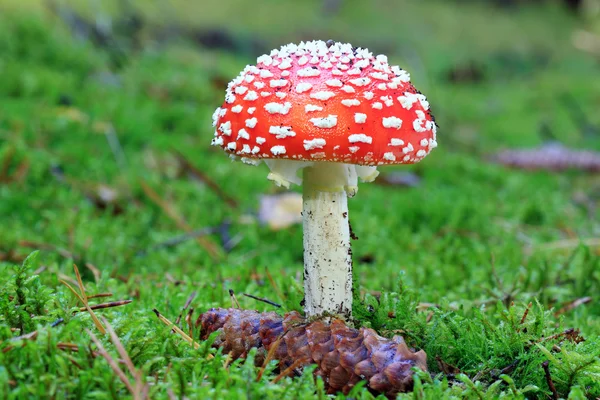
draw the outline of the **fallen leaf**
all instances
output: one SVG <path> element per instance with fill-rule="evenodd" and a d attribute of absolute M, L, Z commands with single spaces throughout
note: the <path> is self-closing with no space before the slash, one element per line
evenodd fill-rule
<path fill-rule="evenodd" d="M 280 230 L 301 222 L 302 220 L 302 195 L 295 192 L 289 192 L 276 195 L 263 195 L 260 199 L 260 206 L 258 218 L 261 223 L 267 225 L 274 230 Z"/>
<path fill-rule="evenodd" d="M 421 178 L 417 175 L 413 173 L 407 172 L 396 172 L 381 174 L 375 181 L 375 183 L 386 186 L 414 187 L 419 186 L 421 182 Z"/>
<path fill-rule="evenodd" d="M 600 153 L 587 150 L 576 150 L 570 149 L 559 143 L 549 143 L 537 148 L 525 150 L 505 150 L 495 154 L 492 158 L 493 161 L 503 165 L 520 169 L 531 170 L 542 170 L 561 171 L 569 169 L 576 169 L 591 172 L 596 172 L 600 171 Z"/>

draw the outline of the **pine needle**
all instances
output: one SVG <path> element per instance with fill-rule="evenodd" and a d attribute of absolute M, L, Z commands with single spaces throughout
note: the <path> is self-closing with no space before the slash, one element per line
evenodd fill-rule
<path fill-rule="evenodd" d="M 94 312 L 90 307 L 87 300 L 84 287 L 77 267 L 74 263 L 74 268 L 80 288 L 81 294 L 78 293 L 73 287 L 63 280 L 58 280 L 62 283 L 69 288 L 78 299 L 82 302 L 89 313 L 93 321 L 97 328 L 102 334 L 106 334 L 106 331 Z"/>
<path fill-rule="evenodd" d="M 111 357 L 105 349 L 102 344 L 96 336 L 90 330 L 86 329 L 86 331 L 90 336 L 92 340 L 96 345 L 98 349 L 98 353 L 104 358 L 105 358 L 111 368 L 123 383 L 129 391 L 130 393 L 135 394 L 134 390 L 132 386 L 124 372 L 120 368 L 117 362 Z"/>
<path fill-rule="evenodd" d="M 163 323 L 177 333 L 187 342 L 195 348 L 193 349 L 199 349 L 200 345 L 173 323 L 161 314 L 157 309 L 153 309 L 153 311 L 159 319 Z M 213 358 L 213 356 L 209 354 L 209 358 Z"/>

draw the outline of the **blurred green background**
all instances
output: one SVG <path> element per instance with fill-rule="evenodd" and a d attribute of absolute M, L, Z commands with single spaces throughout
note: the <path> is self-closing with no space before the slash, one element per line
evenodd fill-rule
<path fill-rule="evenodd" d="M 211 147 L 211 114 L 222 103 L 226 84 L 258 56 L 286 43 L 327 38 L 369 48 L 410 72 L 415 86 L 427 96 L 438 124 L 438 148 L 418 166 L 383 168 L 379 183 L 364 184 L 350 203 L 351 224 L 359 239 L 353 243 L 357 284 L 367 306 L 357 305 L 358 323 L 387 332 L 402 328 L 413 346 L 427 349 L 434 381 L 425 384 L 425 396 L 471 396 L 470 383 L 489 393 L 543 398 L 552 395 L 540 364 L 548 355 L 525 344 L 570 327 L 580 329 L 587 342 L 564 345 L 593 372 L 571 373 L 560 368 L 572 362 L 559 352 L 552 365 L 560 395 L 600 396 L 597 342 L 600 328 L 597 294 L 600 290 L 599 154 L 591 154 L 595 167 L 581 169 L 580 150 L 600 151 L 600 5 L 598 1 L 356 0 L 291 1 L 81 0 L 64 1 L 0 0 L 0 282 L 4 291 L 2 341 L 36 329 L 51 338 L 88 345 L 89 339 L 81 327 L 93 328 L 88 314 L 70 315 L 80 304 L 58 280 L 72 275 L 72 263 L 79 265 L 89 292 L 112 292 L 115 297 L 135 299 L 132 304 L 104 311 L 147 376 L 161 376 L 152 393 L 160 397 L 170 389 L 179 395 L 237 397 L 241 393 L 276 396 L 315 392 L 312 377 L 279 385 L 264 381 L 247 389 L 242 370 L 232 373 L 240 380 L 227 381 L 218 373 L 202 380 L 207 367 L 218 369 L 223 358 L 199 362 L 199 355 L 160 326 L 150 310 L 155 307 L 174 320 L 192 293 L 196 310 L 230 305 L 228 288 L 282 302 L 284 310 L 301 309 L 302 231 L 298 224 L 275 230 L 267 217 L 258 213 L 265 196 L 283 192 L 266 180 L 267 169 L 231 162 L 222 151 Z M 42 396 L 45 380 L 54 382 L 53 393 L 90 393 L 103 398 L 127 393 L 105 363 L 95 360 L 84 383 L 72 380 L 73 370 L 47 371 L 63 354 L 33 356 L 37 345 L 0 355 L 0 381 L 12 396 Z M 34 249 L 42 250 L 37 265 L 26 272 L 52 293 L 30 316 L 29 326 L 11 312 L 28 307 L 9 294 L 18 286 L 14 268 Z M 495 162 L 500 150 L 535 149 L 553 169 L 528 160 L 514 168 Z M 521 316 L 528 303 L 538 301 L 535 330 L 511 329 L 505 315 Z M 448 376 L 438 358 L 467 374 L 470 384 Z M 506 382 L 491 391 L 501 371 L 517 382 L 513 391 Z M 271 309 L 266 305 L 243 297 L 242 308 Z M 561 143 L 562 153 L 544 153 L 547 143 Z M 48 326 L 59 317 L 68 322 L 55 329 Z M 395 321 L 387 320 L 388 311 L 399 314 Z M 177 373 L 167 366 L 178 360 Z M 570 168 L 555 168 L 566 159 Z M 538 388 L 519 393 L 530 384 Z M 177 382 L 191 382 L 187 390 Z M 355 396 L 370 396 L 364 389 Z"/>

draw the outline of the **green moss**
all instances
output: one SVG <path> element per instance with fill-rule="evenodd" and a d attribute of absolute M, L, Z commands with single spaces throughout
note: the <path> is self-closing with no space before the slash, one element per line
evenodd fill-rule
<path fill-rule="evenodd" d="M 410 346 L 426 350 L 431 374 L 418 373 L 413 392 L 402 398 L 444 399 L 545 398 L 551 394 L 541 364 L 546 361 L 560 396 L 575 399 L 600 397 L 599 372 L 600 305 L 595 300 L 557 313 L 564 306 L 600 291 L 597 245 L 578 245 L 577 240 L 597 237 L 597 178 L 580 172 L 551 173 L 511 170 L 488 162 L 490 153 L 505 147 L 532 147 L 545 141 L 543 125 L 558 139 L 572 147 L 600 149 L 600 140 L 588 133 L 600 124 L 598 66 L 592 57 L 574 50 L 568 40 L 578 21 L 551 5 L 505 13 L 482 4 L 457 5 L 453 2 L 344 2 L 339 14 L 327 19 L 314 12 L 321 2 L 228 2 L 194 11 L 195 5 L 173 0 L 170 13 L 132 0 L 129 13 L 139 9 L 145 21 L 137 46 L 133 37 L 118 37 L 114 48 L 104 48 L 74 38 L 62 23 L 28 3 L 31 9 L 2 0 L 0 6 L 0 261 L 0 345 L 0 392 L 11 398 L 119 398 L 131 396 L 103 358 L 91 355 L 89 330 L 96 329 L 90 317 L 59 279 L 73 278 L 72 263 L 78 264 L 88 294 L 112 292 L 109 300 L 132 299 L 132 304 L 96 311 L 111 323 L 134 363 L 152 385 L 151 398 L 164 398 L 168 390 L 189 398 L 325 398 L 323 382 L 312 377 L 311 370 L 275 383 L 275 364 L 269 364 L 261 378 L 251 359 L 224 364 L 227 357 L 203 342 L 196 351 L 157 320 L 151 310 L 155 308 L 174 321 L 193 292 L 194 319 L 204 309 L 231 305 L 227 289 L 234 289 L 243 308 L 273 309 L 239 294 L 245 292 L 282 303 L 282 311 L 301 310 L 302 232 L 298 225 L 275 233 L 253 218 L 261 194 L 276 192 L 263 169 L 237 164 L 210 147 L 212 110 L 221 102 L 225 83 L 252 60 L 254 42 L 267 48 L 304 37 L 308 25 L 323 38 L 346 40 L 382 51 L 411 72 L 416 86 L 427 94 L 440 125 L 438 149 L 416 167 L 382 169 L 382 173 L 412 172 L 421 176 L 421 184 L 411 189 L 365 184 L 350 202 L 350 218 L 359 240 L 355 241 L 355 325 L 370 326 L 386 336 L 401 334 Z M 147 196 L 142 183 L 154 189 L 191 228 L 215 227 L 230 220 L 228 235 L 238 244 L 220 259 L 214 259 L 193 239 L 171 246 L 159 246 L 182 234 L 182 228 Z M 161 41 L 149 40 L 166 25 L 182 23 L 185 29 L 230 27 L 237 53 L 206 49 L 181 36 Z M 238 208 L 226 205 L 213 190 L 181 169 L 173 152 L 178 151 L 239 203 Z M 449 82 L 449 69 L 472 63 L 483 68 L 482 81 Z M 587 125 L 564 104 L 565 94 L 575 101 Z M 560 333 L 577 327 L 586 340 L 579 343 Z M 347 396 L 363 400 L 374 397 L 360 385 Z M 99 15 L 119 15 L 117 2 L 109 2 Z M 119 357 L 108 337 L 100 337 L 112 356 Z M 227 12 L 236 3 L 244 3 L 245 12 Z M 207 237 L 221 247 L 224 239 L 214 233 Z M 59 350 L 58 343 L 77 345 L 77 350 Z M 85 15 L 95 15 L 78 1 Z M 36 330 L 37 338 L 20 337 Z"/>

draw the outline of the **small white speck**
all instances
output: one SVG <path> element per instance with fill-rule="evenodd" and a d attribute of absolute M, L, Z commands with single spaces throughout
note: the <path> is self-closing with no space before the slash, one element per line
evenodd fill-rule
<path fill-rule="evenodd" d="M 416 110 L 417 120 L 416 118 L 413 122 L 413 127 L 416 132 L 424 132 L 430 129 L 431 129 L 431 127 L 432 123 L 431 123 L 425 119 L 425 115 L 423 111 L 419 110 Z M 422 126 L 423 123 L 425 123 L 425 127 Z"/>
<path fill-rule="evenodd" d="M 212 125 L 213 127 L 216 126 L 217 122 L 218 119 L 222 108 L 218 107 L 217 108 L 212 115 Z"/>
<path fill-rule="evenodd" d="M 309 60 L 308 59 L 306 56 L 303 56 L 298 59 L 298 63 L 301 67 L 302 66 L 308 63 Z"/>
<path fill-rule="evenodd" d="M 292 66 L 292 62 L 291 58 L 284 58 L 278 66 L 279 69 L 284 70 L 289 68 Z"/>
<path fill-rule="evenodd" d="M 327 100 L 335 96 L 335 93 L 330 91 L 318 91 L 320 92 L 311 93 L 310 96 L 311 98 L 321 100 Z"/>
<path fill-rule="evenodd" d="M 285 102 L 285 104 L 270 102 L 272 103 L 268 103 L 264 106 L 265 110 L 271 114 L 287 114 L 291 108 L 292 104 L 289 102 Z"/>
<path fill-rule="evenodd" d="M 383 117 L 382 122 L 383 126 L 386 128 L 394 128 L 399 129 L 402 125 L 402 120 L 399 118 L 393 116 L 391 117 Z"/>
<path fill-rule="evenodd" d="M 228 149 L 233 151 L 236 150 L 237 145 L 236 142 L 229 142 L 227 145 L 227 147 Z"/>
<path fill-rule="evenodd" d="M 310 150 L 323 148 L 324 147 L 326 143 L 325 139 L 320 138 L 316 138 L 316 139 L 309 140 L 305 140 L 303 141 L 305 150 Z"/>
<path fill-rule="evenodd" d="M 320 70 L 316 68 L 308 67 L 304 68 L 297 71 L 297 75 L 301 77 L 312 77 L 319 76 L 320 74 Z"/>
<path fill-rule="evenodd" d="M 268 70 L 266 69 L 261 69 L 259 74 L 261 78 L 270 78 L 274 76 L 275 75 Z"/>
<path fill-rule="evenodd" d="M 290 76 L 291 73 L 289 72 L 291 71 L 285 70 L 281 72 L 281 76 L 286 77 Z"/>
<path fill-rule="evenodd" d="M 393 100 L 391 96 L 383 96 L 379 98 L 384 102 L 387 107 L 391 107 L 393 104 Z"/>
<path fill-rule="evenodd" d="M 397 97 L 398 100 L 403 108 L 410 110 L 415 102 L 418 100 L 416 96 L 411 93 L 407 92 L 402 96 Z"/>
<path fill-rule="evenodd" d="M 423 146 L 427 146 L 429 144 L 429 140 L 427 139 L 423 139 L 420 141 L 420 145 Z"/>
<path fill-rule="evenodd" d="M 422 106 L 424 110 L 429 110 L 430 106 L 429 102 L 427 101 L 425 96 L 422 94 L 417 94 L 417 97 Z"/>
<path fill-rule="evenodd" d="M 246 119 L 245 122 L 246 127 L 250 128 L 254 128 L 256 126 L 257 122 L 257 118 L 256 117 L 252 117 L 254 118 Z"/>
<path fill-rule="evenodd" d="M 402 149 L 403 153 L 408 153 L 415 150 L 414 149 L 414 148 L 411 143 L 408 143 L 407 146 Z"/>
<path fill-rule="evenodd" d="M 287 95 L 287 93 L 283 92 L 278 92 L 274 94 L 277 95 L 275 96 L 281 99 L 284 99 Z"/>
<path fill-rule="evenodd" d="M 315 153 L 312 153 L 310 156 L 315 159 L 321 159 L 326 157 L 326 153 L 324 152 L 319 152 Z"/>
<path fill-rule="evenodd" d="M 265 87 L 265 83 L 261 81 L 255 81 L 253 84 L 256 88 L 260 90 L 261 89 Z"/>
<path fill-rule="evenodd" d="M 339 145 L 337 145 L 333 147 L 333 149 L 334 151 L 339 149 L 341 146 Z"/>
<path fill-rule="evenodd" d="M 294 137 L 296 134 L 292 129 L 290 126 L 270 126 L 269 131 L 270 134 L 275 134 L 277 139 L 282 139 L 288 137 Z"/>
<path fill-rule="evenodd" d="M 312 84 L 307 82 L 300 82 L 296 87 L 296 92 L 301 93 L 305 92 L 311 89 L 312 88 Z"/>
<path fill-rule="evenodd" d="M 275 155 L 279 155 L 284 154 L 286 153 L 286 149 L 285 146 L 277 145 L 279 146 L 274 146 L 270 149 L 272 154 Z"/>
<path fill-rule="evenodd" d="M 269 55 L 263 55 L 257 58 L 257 63 L 261 63 L 267 66 L 269 66 L 272 64 L 273 60 Z"/>
<path fill-rule="evenodd" d="M 395 161 L 396 159 L 396 158 L 393 152 L 385 152 L 383 156 L 384 159 L 390 161 Z"/>
<path fill-rule="evenodd" d="M 332 71 L 332 75 L 341 76 L 343 75 L 343 72 L 338 69 L 333 69 Z"/>
<path fill-rule="evenodd" d="M 430 149 L 436 148 L 438 145 L 436 140 L 432 139 L 429 140 L 429 145 Z"/>
<path fill-rule="evenodd" d="M 265 143 L 266 142 L 266 138 L 262 137 L 256 137 L 256 143 L 260 145 Z"/>
<path fill-rule="evenodd" d="M 244 108 L 240 105 L 237 105 L 233 107 L 232 106 L 231 111 L 234 113 L 240 113 L 243 109 Z"/>
<path fill-rule="evenodd" d="M 250 114 L 253 114 L 256 109 L 256 107 L 249 107 L 247 111 L 249 115 Z"/>
<path fill-rule="evenodd" d="M 232 132 L 231 127 L 231 121 L 228 121 L 223 123 L 219 126 L 218 130 L 224 134 L 222 135 L 225 135 L 230 136 Z"/>
<path fill-rule="evenodd" d="M 353 68 L 347 71 L 348 76 L 349 75 L 360 75 L 361 71 L 359 68 Z"/>
<path fill-rule="evenodd" d="M 397 75 L 397 76 L 401 82 L 410 82 L 410 74 L 396 66 L 393 66 L 392 68 L 392 72 Z"/>
<path fill-rule="evenodd" d="M 236 96 L 231 93 L 228 93 L 225 97 L 225 101 L 229 104 L 231 104 L 235 102 L 236 98 Z"/>
<path fill-rule="evenodd" d="M 356 153 L 360 148 L 359 146 L 351 146 L 350 145 L 349 150 L 351 153 Z"/>
<path fill-rule="evenodd" d="M 262 92 L 260 93 L 261 97 L 267 97 L 273 94 L 270 92 Z"/>
<path fill-rule="evenodd" d="M 368 100 L 369 100 L 373 99 L 374 95 L 374 93 L 369 91 L 368 91 L 364 93 L 364 97 Z"/>
<path fill-rule="evenodd" d="M 356 99 L 345 99 L 340 102 L 345 106 L 350 107 L 354 106 L 358 106 L 360 105 L 360 101 Z"/>
<path fill-rule="evenodd" d="M 377 87 L 378 89 L 383 91 L 387 90 L 387 85 L 385 83 L 381 83 L 377 85 Z"/>
<path fill-rule="evenodd" d="M 425 150 L 418 150 L 416 154 L 417 157 L 423 157 L 427 154 Z"/>
<path fill-rule="evenodd" d="M 252 149 L 252 154 L 257 154 L 260 150 L 261 149 L 257 146 L 254 146 Z"/>
<path fill-rule="evenodd" d="M 364 134 L 360 133 L 361 134 L 352 134 L 348 136 L 348 139 L 350 143 L 356 143 L 360 142 L 370 144 L 372 143 L 372 137 L 368 136 Z"/>
<path fill-rule="evenodd" d="M 325 82 L 325 83 L 327 86 L 334 87 L 342 87 L 343 85 L 342 81 L 338 79 L 330 79 Z"/>
<path fill-rule="evenodd" d="M 426 120 L 416 119 L 413 122 L 413 127 L 415 131 L 421 133 L 426 131 L 428 129 L 424 128 L 421 124 Z"/>
<path fill-rule="evenodd" d="M 389 146 L 404 146 L 405 142 L 403 140 L 396 138 L 392 138 L 390 142 Z"/>
<path fill-rule="evenodd" d="M 362 113 L 356 113 L 355 112 L 354 117 L 355 122 L 361 124 L 366 122 L 367 116 L 366 114 Z"/>
<path fill-rule="evenodd" d="M 324 110 L 322 109 L 324 108 L 316 105 L 309 104 L 305 105 L 305 112 L 307 113 L 309 112 L 320 111 Z"/>
<path fill-rule="evenodd" d="M 410 159 L 410 155 L 405 155 L 407 156 L 404 156 L 403 160 L 405 161 L 409 161 Z"/>
<path fill-rule="evenodd" d="M 370 79 L 366 77 L 361 77 L 363 78 L 356 78 L 348 81 L 351 83 L 357 86 L 363 86 L 368 84 L 369 82 L 370 84 Z"/>
<path fill-rule="evenodd" d="M 314 126 L 321 128 L 331 128 L 337 125 L 337 115 L 328 115 L 327 117 L 317 118 L 311 118 L 310 121 L 312 122 Z"/>
<path fill-rule="evenodd" d="M 255 79 L 254 75 L 249 74 L 247 75 L 246 75 L 244 79 L 247 83 L 251 83 Z"/>
<path fill-rule="evenodd" d="M 360 68 L 365 68 L 369 66 L 369 60 L 363 59 L 356 61 L 354 64 L 355 67 Z"/>
<path fill-rule="evenodd" d="M 213 139 L 211 144 L 215 146 L 222 146 L 224 142 L 223 137 L 221 136 L 218 137 Z"/>
<path fill-rule="evenodd" d="M 238 131 L 238 135 L 237 140 L 239 140 L 241 138 L 248 140 L 250 138 L 249 133 L 243 128 Z"/>
<path fill-rule="evenodd" d="M 244 100 L 249 101 L 253 101 L 259 98 L 256 92 L 251 90 L 250 89 L 244 98 Z"/>
<path fill-rule="evenodd" d="M 349 85 L 345 85 L 341 87 L 341 90 L 347 93 L 355 93 L 355 88 Z"/>
<path fill-rule="evenodd" d="M 248 89 L 246 86 L 240 86 L 236 87 L 235 90 L 234 90 L 236 94 L 241 95 L 245 93 Z"/>
<path fill-rule="evenodd" d="M 249 145 L 247 144 L 243 144 L 243 147 L 241 151 L 240 149 L 240 154 L 249 154 L 251 151 L 251 149 Z"/>
<path fill-rule="evenodd" d="M 387 74 L 379 72 L 374 72 L 370 74 L 371 77 L 375 79 L 387 81 L 389 78 Z"/>
<path fill-rule="evenodd" d="M 288 81 L 284 79 L 279 79 L 281 80 L 271 80 L 270 83 L 270 87 L 283 87 L 287 85 L 288 83 Z"/>
<path fill-rule="evenodd" d="M 373 103 L 372 104 L 372 108 L 377 109 L 381 109 L 379 110 L 383 109 L 383 104 L 379 102 L 375 102 Z"/>

